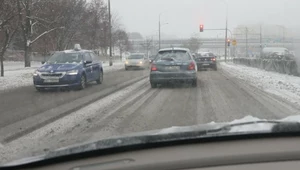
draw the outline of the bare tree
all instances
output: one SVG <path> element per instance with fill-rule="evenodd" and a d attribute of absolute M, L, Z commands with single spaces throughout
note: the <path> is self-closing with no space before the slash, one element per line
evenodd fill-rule
<path fill-rule="evenodd" d="M 92 49 L 97 49 L 101 48 L 105 54 L 109 46 L 109 35 L 108 12 L 107 5 L 104 0 L 53 0 L 49 1 L 43 0 L 13 0 L 16 4 L 17 18 L 19 22 L 19 29 L 16 33 L 16 37 L 12 40 L 17 48 L 24 50 L 25 67 L 30 67 L 31 55 L 32 52 L 38 52 L 45 55 L 53 51 L 60 51 L 71 47 L 76 43 L 80 43 L 83 48 Z M 118 32 L 116 30 L 122 30 L 118 15 L 113 13 L 112 18 L 112 24 L 113 34 Z M 118 46 L 120 46 L 120 35 L 113 35 L 114 40 L 113 45 L 118 42 Z M 128 41 L 125 41 L 126 44 L 126 48 L 129 48 Z"/>
<path fill-rule="evenodd" d="M 63 26 L 53 27 L 53 22 L 55 21 L 49 21 L 44 19 L 37 16 L 39 10 L 40 12 L 42 8 L 38 5 L 42 2 L 38 0 L 17 0 L 18 11 L 19 15 L 19 19 L 23 36 L 24 46 L 24 51 L 25 67 L 30 67 L 31 65 L 31 58 L 32 44 L 45 35 L 49 33 L 58 29 L 63 29 L 64 27 Z M 44 29 L 41 33 L 37 34 L 36 35 L 35 29 L 35 25 L 39 24 L 43 25 Z"/>
<path fill-rule="evenodd" d="M 144 43 L 141 44 L 144 49 L 145 49 L 147 57 L 149 55 L 149 51 L 150 51 L 152 47 L 153 49 L 153 39 L 149 38 L 146 38 L 144 42 Z"/>
<path fill-rule="evenodd" d="M 187 40 L 187 41 L 182 44 L 182 47 L 187 48 L 188 48 L 193 52 L 197 52 L 199 49 L 201 44 L 200 40 L 196 37 L 191 37 L 191 38 Z"/>
<path fill-rule="evenodd" d="M 16 18 L 17 14 L 16 7 L 16 3 L 15 1 L 7 0 L 0 0 L 0 54 L 1 76 L 2 78 L 4 75 L 4 55 L 11 42 L 11 41 L 15 34 L 17 30 L 17 22 Z"/>
<path fill-rule="evenodd" d="M 120 54 L 120 57 L 122 57 L 122 53 L 124 52 L 127 47 L 125 46 L 128 46 L 129 40 L 128 42 L 128 37 L 127 33 L 123 30 L 116 30 L 113 35 L 115 37 L 113 37 L 115 44 L 119 50 Z"/>

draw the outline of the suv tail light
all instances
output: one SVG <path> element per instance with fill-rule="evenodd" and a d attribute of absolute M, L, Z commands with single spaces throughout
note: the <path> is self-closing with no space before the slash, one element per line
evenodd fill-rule
<path fill-rule="evenodd" d="M 151 64 L 151 71 L 157 71 L 157 68 L 155 64 Z"/>
<path fill-rule="evenodd" d="M 216 61 L 216 58 L 213 58 L 210 60 L 215 61 Z"/>
<path fill-rule="evenodd" d="M 195 70 L 195 63 L 193 62 L 191 62 L 188 67 L 188 70 Z"/>

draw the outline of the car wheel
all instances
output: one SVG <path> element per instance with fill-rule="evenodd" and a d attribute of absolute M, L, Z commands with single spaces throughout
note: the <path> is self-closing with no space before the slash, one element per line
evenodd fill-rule
<path fill-rule="evenodd" d="M 104 72 L 100 71 L 98 80 L 96 80 L 97 84 L 102 84 L 103 80 L 103 73 Z"/>
<path fill-rule="evenodd" d="M 201 66 L 196 67 L 199 69 L 196 71 L 200 72 L 202 70 Z"/>
<path fill-rule="evenodd" d="M 192 81 L 192 87 L 197 87 L 197 79 L 196 79 Z"/>
<path fill-rule="evenodd" d="M 217 71 L 217 67 L 216 65 L 212 68 L 216 71 Z"/>
<path fill-rule="evenodd" d="M 36 87 L 36 89 L 38 92 L 42 92 L 46 90 L 45 89 L 40 87 Z"/>
<path fill-rule="evenodd" d="M 151 88 L 156 88 L 157 86 L 157 84 L 152 82 L 150 82 L 151 86 Z"/>
<path fill-rule="evenodd" d="M 86 88 L 86 76 L 84 75 L 82 75 L 80 80 L 80 84 L 78 89 L 81 90 L 85 88 Z"/>

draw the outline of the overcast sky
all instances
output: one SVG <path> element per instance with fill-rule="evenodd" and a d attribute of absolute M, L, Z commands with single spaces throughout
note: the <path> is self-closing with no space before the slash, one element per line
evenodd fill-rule
<path fill-rule="evenodd" d="M 139 32 L 144 35 L 157 34 L 158 26 L 158 19 L 159 13 L 164 12 L 161 16 L 161 22 L 169 24 L 162 27 L 162 33 L 170 35 L 176 35 L 178 38 L 189 37 L 193 34 L 198 32 L 200 24 L 204 24 L 204 28 L 225 28 L 226 5 L 226 1 L 228 5 L 228 10 L 229 28 L 233 28 L 238 25 L 247 24 L 257 24 L 261 23 L 266 24 L 273 24 L 284 25 L 290 28 L 300 28 L 300 23 L 298 17 L 300 13 L 300 0 L 111 0 L 112 11 L 117 12 L 123 25 L 128 32 Z M 200 35 L 207 36 L 215 36 L 219 32 L 213 31 L 206 31 Z"/>

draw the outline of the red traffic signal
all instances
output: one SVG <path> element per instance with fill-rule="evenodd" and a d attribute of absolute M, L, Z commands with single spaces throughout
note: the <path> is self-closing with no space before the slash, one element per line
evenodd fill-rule
<path fill-rule="evenodd" d="M 200 25 L 200 32 L 203 32 L 204 26 L 205 25 Z"/>
<path fill-rule="evenodd" d="M 231 43 L 230 39 L 227 39 L 227 45 L 230 46 L 230 41 Z"/>

